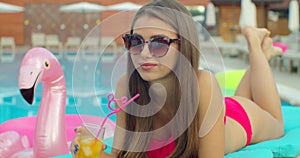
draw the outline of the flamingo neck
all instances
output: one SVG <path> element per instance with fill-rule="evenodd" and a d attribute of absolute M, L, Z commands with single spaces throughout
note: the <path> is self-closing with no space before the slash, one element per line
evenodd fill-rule
<path fill-rule="evenodd" d="M 47 82 L 43 81 L 43 92 L 38 114 L 35 132 L 34 149 L 34 153 L 38 155 L 42 155 L 45 153 L 39 153 L 45 149 L 53 151 L 52 155 L 44 155 L 45 157 L 49 157 L 55 155 L 60 155 L 68 153 L 68 148 L 66 135 L 65 131 L 65 127 L 66 93 L 66 86 L 64 77 L 63 75 L 57 79 L 53 81 Z M 63 151 L 60 149 L 64 149 L 65 153 L 55 153 L 55 151 Z M 64 143 L 60 143 L 63 141 Z"/>
<path fill-rule="evenodd" d="M 60 84 L 65 83 L 65 80 L 63 75 L 61 76 L 57 79 L 50 82 L 52 85 Z"/>
<path fill-rule="evenodd" d="M 54 94 L 60 94 L 61 96 L 65 96 L 66 94 L 66 85 L 64 76 L 62 74 L 62 76 L 58 78 L 55 80 L 48 82 L 44 82 L 43 85 L 43 94 L 48 94 L 49 92 L 50 96 L 50 97 Z M 43 100 L 45 98 L 42 98 L 42 102 Z M 46 99 L 49 101 L 49 98 Z"/>

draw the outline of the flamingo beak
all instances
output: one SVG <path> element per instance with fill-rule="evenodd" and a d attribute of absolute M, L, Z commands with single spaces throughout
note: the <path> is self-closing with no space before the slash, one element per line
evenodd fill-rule
<path fill-rule="evenodd" d="M 30 86 L 18 86 L 21 87 L 20 90 L 21 93 L 23 97 L 29 104 L 33 104 L 34 99 L 34 95 L 35 89 L 37 84 L 39 83 L 42 72 L 40 72 L 35 78 L 33 83 L 31 87 L 30 88 L 26 88 Z M 18 83 L 20 84 L 24 82 L 21 82 L 24 80 L 20 80 L 22 81 Z M 28 83 L 30 83 L 29 81 Z"/>
<path fill-rule="evenodd" d="M 34 103 L 33 102 L 34 94 L 34 85 L 32 88 L 26 89 L 20 89 L 20 91 L 24 99 L 30 104 Z"/>

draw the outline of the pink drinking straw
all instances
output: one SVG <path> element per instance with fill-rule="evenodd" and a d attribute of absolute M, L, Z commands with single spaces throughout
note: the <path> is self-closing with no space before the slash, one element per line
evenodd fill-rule
<path fill-rule="evenodd" d="M 137 94 L 129 100 L 128 99 L 128 98 L 124 96 L 120 99 L 115 99 L 114 94 L 110 93 L 110 95 L 109 93 L 107 97 L 108 99 L 108 108 L 113 111 L 112 112 L 106 115 L 104 119 L 102 121 L 99 129 L 97 134 L 95 138 L 97 139 L 98 138 L 103 127 L 109 116 L 111 116 L 111 115 L 116 113 L 120 111 L 126 106 L 140 96 L 140 94 Z M 113 108 L 111 105 L 112 102 L 117 103 L 119 103 L 119 108 Z"/>

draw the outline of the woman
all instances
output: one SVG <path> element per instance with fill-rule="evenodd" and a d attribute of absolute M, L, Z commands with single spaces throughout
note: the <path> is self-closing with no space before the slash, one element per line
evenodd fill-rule
<path fill-rule="evenodd" d="M 247 145 L 270 139 L 278 138 L 283 135 L 283 124 L 280 99 L 268 61 L 271 57 L 281 53 L 273 48 L 269 30 L 248 27 L 243 29 L 243 33 L 247 39 L 250 59 L 250 65 L 239 85 L 234 96 L 224 100 L 217 82 L 213 74 L 204 70 L 198 70 L 200 53 L 196 28 L 189 12 L 183 5 L 173 0 L 156 0 L 145 5 L 137 12 L 133 21 L 130 33 L 123 35 L 125 46 L 129 53 L 127 74 L 119 79 L 116 91 L 117 97 L 126 96 L 131 97 L 138 93 L 142 94 L 139 98 L 125 109 L 117 114 L 117 126 L 114 138 L 113 150 L 111 154 L 104 154 L 100 157 L 222 157 L 226 154 L 237 150 Z M 76 144 L 76 150 L 72 145 L 72 154 L 76 153 L 80 147 Z M 80 128 L 76 131 L 80 133 L 84 129 Z M 72 143 L 77 144 L 76 140 Z"/>

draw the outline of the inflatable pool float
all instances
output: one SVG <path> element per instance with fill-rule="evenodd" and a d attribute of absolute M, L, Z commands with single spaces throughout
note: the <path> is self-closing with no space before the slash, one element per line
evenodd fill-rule
<path fill-rule="evenodd" d="M 17 158 L 18 157 L 23 158 L 32 157 L 33 153 L 34 139 L 35 128 L 37 116 L 32 116 L 30 117 L 23 117 L 10 120 L 5 122 L 0 125 L 0 157 L 13 157 Z M 75 114 L 71 115 L 66 115 L 65 118 L 66 125 L 65 132 L 67 140 L 66 141 L 68 145 L 76 135 L 74 129 L 83 124 L 83 122 L 92 124 L 99 125 L 99 122 L 102 122 L 103 118 L 101 117 L 85 115 L 78 115 Z M 105 133 L 104 138 L 107 139 L 112 138 L 114 133 L 115 128 L 115 124 L 112 120 L 107 120 L 104 126 L 105 126 L 107 132 Z"/>
<path fill-rule="evenodd" d="M 42 100 L 41 100 L 37 116 L 33 117 L 27 117 L 10 120 L 4 123 L 0 127 L 0 157 L 7 158 L 12 157 L 51 157 L 59 155 L 68 154 L 70 150 L 68 142 L 74 137 L 74 128 L 78 126 L 83 122 L 99 124 L 103 121 L 101 117 L 88 116 L 66 115 L 66 84 L 64 74 L 61 66 L 56 57 L 49 51 L 43 48 L 33 48 L 26 53 L 21 63 L 19 74 L 18 86 L 23 97 L 29 104 L 33 104 L 35 89 L 39 82 L 43 82 Z M 115 125 L 113 122 L 109 122 L 107 128 L 111 132 L 106 132 L 112 135 Z M 31 152 L 22 152 L 25 150 Z"/>
<path fill-rule="evenodd" d="M 288 48 L 289 47 L 285 44 L 280 42 L 273 42 L 273 46 L 276 47 L 281 48 L 283 52 L 286 52 Z"/>
<path fill-rule="evenodd" d="M 34 139 L 34 132 L 37 118 L 36 116 L 32 116 L 30 117 L 23 117 L 10 120 L 5 122 L 0 125 L 0 133 L 4 133 L 9 131 L 13 131 L 17 132 L 20 137 L 27 137 L 28 141 L 28 147 L 32 148 L 34 143 L 33 141 Z M 85 115 L 79 115 L 75 114 L 71 115 L 70 114 L 65 116 L 66 127 L 65 130 L 67 141 L 71 141 L 74 137 L 76 134 L 74 131 L 75 128 L 79 126 L 84 122 L 86 123 L 90 123 L 98 125 L 102 122 L 103 118 L 101 117 Z M 114 132 L 115 124 L 112 120 L 107 120 L 105 126 L 107 131 L 105 137 L 106 138 L 112 137 Z"/>
<path fill-rule="evenodd" d="M 241 70 L 230 70 L 223 72 L 219 72 L 215 74 L 215 76 L 219 84 L 222 91 L 223 95 L 228 96 L 233 96 L 235 92 L 236 88 L 237 88 L 240 81 L 245 73 L 245 70 L 243 69 Z"/>

